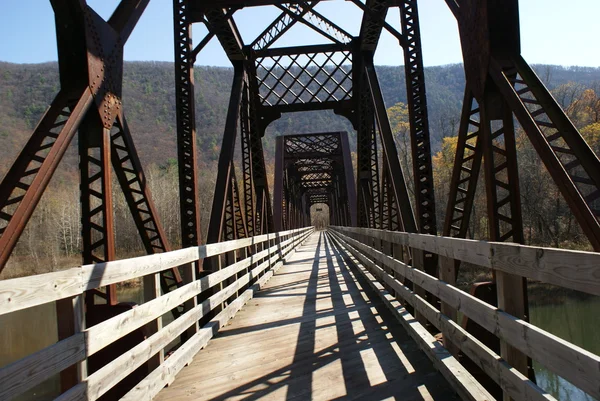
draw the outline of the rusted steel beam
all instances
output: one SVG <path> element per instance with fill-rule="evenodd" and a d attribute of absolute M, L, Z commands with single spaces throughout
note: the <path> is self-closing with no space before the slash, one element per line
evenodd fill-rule
<path fill-rule="evenodd" d="M 4 266 L 33 212 L 85 114 L 95 99 L 98 109 L 110 111 L 104 113 L 104 125 L 111 126 L 114 119 L 114 113 L 119 106 L 117 99 L 120 95 L 120 78 L 122 71 L 119 66 L 122 61 L 122 47 L 147 4 L 148 0 L 133 1 L 119 6 L 107 24 L 94 11 L 77 1 L 53 0 L 52 5 L 55 12 L 57 28 L 61 90 L 37 126 L 28 142 L 0 185 L 0 272 Z M 90 37 L 92 30 L 107 32 L 108 43 L 100 44 L 101 49 L 95 49 L 96 45 Z M 96 54 L 104 54 L 105 49 L 113 68 L 105 70 L 98 64 L 103 62 L 96 59 Z M 117 79 L 111 87 L 105 81 L 111 77 Z"/>
<path fill-rule="evenodd" d="M 86 116 L 79 129 L 79 150 L 81 186 L 81 212 L 83 256 L 83 264 L 89 264 L 101 263 L 115 260 L 115 237 L 112 196 L 111 161 L 111 129 L 104 127 L 98 115 L 92 109 Z M 95 304 L 94 296 L 98 295 L 106 300 L 107 304 L 113 306 L 117 304 L 116 291 L 116 284 L 106 288 L 106 294 L 96 291 L 87 291 L 86 296 L 86 307 L 90 310 Z"/>
<path fill-rule="evenodd" d="M 114 129 L 111 133 L 111 154 L 113 169 L 123 192 L 127 203 L 147 253 L 149 254 L 166 252 L 170 250 L 167 238 L 159 218 L 147 184 L 145 175 L 124 115 L 120 113 L 117 118 Z M 183 281 L 178 269 L 174 268 L 160 273 L 160 282 L 163 293 L 167 293 L 181 286 Z M 179 311 L 174 309 L 174 314 L 178 315 Z"/>
<path fill-rule="evenodd" d="M 218 171 L 207 238 L 207 243 L 217 243 L 223 238 L 224 222 L 227 197 L 231 180 L 231 171 L 234 155 L 238 121 L 239 121 L 240 108 L 244 83 L 244 70 L 241 62 L 236 62 L 230 100 L 220 154 L 218 164 Z"/>
<path fill-rule="evenodd" d="M 274 191 L 273 195 L 274 199 L 273 211 L 274 229 L 276 232 L 284 230 L 284 223 L 283 219 L 285 206 L 284 203 L 285 200 L 284 195 L 284 168 L 285 170 L 284 161 L 284 136 L 279 136 L 275 138 L 276 142 L 275 163 Z"/>
<path fill-rule="evenodd" d="M 457 147 L 450 184 L 449 196 L 442 235 L 461 238 L 466 238 L 476 190 L 483 154 L 481 147 L 480 132 L 481 119 L 479 114 L 479 107 L 475 100 L 471 91 L 466 87 L 458 135 Z"/>
<path fill-rule="evenodd" d="M 361 51 L 374 51 L 377 47 L 385 21 L 385 20 L 390 4 L 389 0 L 367 0 L 365 4 L 363 17 L 360 30 L 361 46 Z"/>
<path fill-rule="evenodd" d="M 205 11 L 205 17 L 209 25 L 209 29 L 217 37 L 228 57 L 232 61 L 243 61 L 246 57 L 243 50 L 244 43 L 236 24 L 228 10 L 221 8 L 210 8 Z"/>
<path fill-rule="evenodd" d="M 490 239 L 497 241 L 511 241 L 523 243 L 523 236 L 513 119 L 513 111 L 528 135 L 533 135 L 532 130 L 535 126 L 534 121 L 527 121 L 528 111 L 517 96 L 511 96 L 511 92 L 516 93 L 514 87 L 524 81 L 518 79 L 519 71 L 511 60 L 521 52 L 517 0 L 471 2 L 446 0 L 457 19 L 461 38 L 468 89 L 479 104 L 480 121 L 477 141 L 481 143 L 484 160 Z M 518 276 L 498 272 L 496 276 L 496 286 L 498 307 L 522 319 L 528 320 L 526 281 Z M 533 375 L 528 357 L 504 342 L 500 342 L 501 356 L 522 373 Z M 467 131 L 471 114 L 476 114 L 465 106 L 460 131 Z M 445 261 L 443 273 L 451 280 L 455 278 L 452 271 L 451 261 Z M 468 191 L 475 191 L 474 177 L 463 177 L 469 186 Z M 479 154 L 473 153 L 473 163 L 478 163 Z M 455 232 L 466 232 L 464 227 L 456 227 Z M 462 218 L 468 217 L 469 210 L 464 210 Z M 468 192 L 465 203 L 474 195 Z M 460 182 L 453 182 L 456 191 Z M 500 389 L 490 382 L 490 388 Z M 455 171 L 462 162 L 457 160 Z M 526 126 L 521 119 L 532 124 Z M 465 224 L 458 217 L 451 217 Z M 554 177 L 557 172 L 549 171 Z M 463 133 L 461 140 L 467 140 Z M 548 156 L 541 154 L 543 160 Z"/>
<path fill-rule="evenodd" d="M 244 84 L 240 114 L 240 131 L 241 147 L 242 169 L 242 175 L 244 194 L 244 211 L 247 228 L 248 236 L 255 236 L 256 208 L 256 201 L 254 179 L 253 159 L 252 134 L 250 118 L 250 90 L 248 80 L 246 77 Z"/>
<path fill-rule="evenodd" d="M 283 12 L 251 43 L 250 47 L 255 50 L 265 49 L 269 47 L 288 31 L 292 27 L 300 20 L 293 17 L 300 17 L 300 18 L 310 11 L 318 2 L 300 2 L 292 11 L 290 5 L 286 5 Z"/>
<path fill-rule="evenodd" d="M 428 234 L 437 235 L 437 231 L 432 159 L 426 96 L 425 79 L 422 54 L 418 9 L 416 0 L 400 0 L 399 6 L 402 28 L 406 41 L 404 48 L 405 71 L 411 140 L 413 171 L 416 199 L 416 213 L 418 221 L 419 232 Z M 437 265 L 434 259 L 432 264 Z"/>
<path fill-rule="evenodd" d="M 499 62 L 493 58 L 491 65 L 491 76 L 514 113 L 566 201 L 585 234 L 596 251 L 600 251 L 600 211 L 594 207 L 594 203 L 600 196 L 600 161 L 562 110 L 521 56 L 513 56 L 509 62 Z M 509 67 L 503 68 L 502 63 Z"/>
<path fill-rule="evenodd" d="M 391 179 L 391 187 L 394 191 L 394 195 L 399 202 L 403 222 L 407 232 L 418 232 L 415 216 L 413 212 L 408 193 L 406 182 L 399 161 L 397 150 L 394 142 L 393 135 L 384 102 L 381 90 L 374 67 L 372 58 L 367 55 L 365 58 L 365 71 L 374 107 L 375 116 L 380 133 L 382 148 L 386 158 Z"/>
<path fill-rule="evenodd" d="M 293 55 L 309 53 L 327 53 L 347 51 L 351 51 L 352 49 L 351 45 L 343 43 L 344 44 L 333 43 L 335 44 L 328 44 L 310 45 L 275 48 L 262 49 L 254 52 L 254 58 L 273 57 L 288 55 Z"/>
<path fill-rule="evenodd" d="M 176 107 L 177 138 L 180 206 L 180 215 L 182 247 L 188 247 L 200 245 L 202 241 L 197 181 L 197 152 L 194 86 L 194 70 L 193 66 L 194 60 L 192 53 L 193 46 L 192 39 L 192 24 L 189 12 L 190 0 L 173 0 L 174 22 L 174 32 Z"/>

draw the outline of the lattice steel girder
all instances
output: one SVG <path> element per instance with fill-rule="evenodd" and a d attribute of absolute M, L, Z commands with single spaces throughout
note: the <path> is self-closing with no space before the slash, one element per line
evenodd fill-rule
<path fill-rule="evenodd" d="M 173 0 L 174 11 L 174 32 L 176 107 L 177 139 L 180 206 L 181 235 L 183 247 L 197 246 L 201 244 L 200 206 L 198 197 L 197 180 L 197 160 L 194 82 L 192 30 L 192 24 L 189 12 L 190 0 Z"/>
<path fill-rule="evenodd" d="M 291 14 L 302 17 L 319 2 L 313 1 L 315 2 L 299 2 L 295 12 L 289 11 L 289 6 L 252 42 L 250 47 L 256 50 L 267 48 L 274 43 L 298 21 L 297 19 L 293 18 Z"/>
<path fill-rule="evenodd" d="M 249 87 L 248 102 L 248 106 L 249 110 L 248 117 L 250 132 L 250 141 L 252 161 L 252 177 L 254 190 L 256 195 L 256 205 L 254 217 L 254 236 L 268 232 L 273 232 L 273 218 L 270 193 L 267 178 L 266 166 L 262 142 L 266 127 L 268 123 L 265 118 L 265 114 L 261 114 L 258 108 L 258 90 L 256 85 L 255 72 L 254 68 L 248 63 L 246 63 L 247 82 Z"/>
<path fill-rule="evenodd" d="M 113 214 L 111 167 L 111 130 L 104 127 L 98 115 L 91 109 L 86 115 L 79 128 L 79 148 L 81 187 L 81 211 L 83 258 L 83 264 L 93 264 L 111 261 L 115 259 L 114 218 Z M 109 305 L 117 305 L 116 290 L 116 285 L 107 288 L 106 299 Z M 94 306 L 94 293 L 102 294 L 98 291 L 91 291 L 86 294 L 86 304 L 88 308 Z"/>
<path fill-rule="evenodd" d="M 276 49 L 267 49 L 255 52 L 252 56 L 252 62 L 254 66 L 258 92 L 261 106 L 279 106 L 281 111 L 293 111 L 288 107 L 294 105 L 316 103 L 320 104 L 319 109 L 339 107 L 337 103 L 352 99 L 352 70 L 353 46 L 344 44 L 305 46 Z M 330 103 L 325 108 L 322 103 Z"/>
<path fill-rule="evenodd" d="M 466 87 L 459 130 L 455 160 L 451 177 L 448 203 L 443 231 L 443 235 L 461 238 L 466 238 L 470 217 L 472 210 L 483 154 L 480 137 L 480 123 L 479 108 L 469 88 Z"/>
<path fill-rule="evenodd" d="M 365 10 L 362 21 L 360 30 L 361 44 L 361 50 L 366 51 L 373 51 L 376 49 L 390 4 L 390 0 L 367 0 L 365 4 Z"/>
<path fill-rule="evenodd" d="M 195 0 L 192 6 L 193 12 L 201 13 L 206 10 L 212 8 L 227 8 L 232 7 L 237 8 L 241 8 L 249 6 L 281 5 L 288 4 L 302 4 L 306 2 L 306 0 Z M 320 1 L 332 1 L 330 0 L 317 0 Z"/>
<path fill-rule="evenodd" d="M 491 62 L 491 76 L 514 113 L 566 201 L 585 234 L 596 251 L 600 251 L 600 210 L 594 207 L 595 201 L 600 198 L 600 162 L 598 158 L 537 76 L 519 54 L 506 61 L 499 61 L 493 58 Z"/>
<path fill-rule="evenodd" d="M 285 135 L 285 149 L 286 155 L 292 155 L 296 158 L 302 159 L 332 155 L 339 155 L 341 143 L 338 137 L 331 134 L 332 133 L 319 134 L 315 133 L 310 135 Z"/>
<path fill-rule="evenodd" d="M 248 236 L 254 236 L 255 228 L 256 198 L 255 196 L 252 143 L 252 134 L 250 122 L 250 97 L 248 80 L 246 78 L 244 85 L 242 96 L 242 101 L 240 113 L 240 134 L 241 144 L 242 166 L 243 173 L 242 177 L 244 194 L 244 203 L 245 217 L 247 226 Z"/>
<path fill-rule="evenodd" d="M 228 11 L 228 10 L 221 8 L 212 8 L 205 10 L 204 14 L 210 30 L 217 38 L 221 44 L 228 57 L 232 61 L 240 61 L 245 60 L 246 57 L 243 52 L 244 44 L 235 22 Z M 191 14 L 195 15 L 192 7 Z"/>
<path fill-rule="evenodd" d="M 347 135 L 341 134 L 341 143 L 342 161 L 344 173 L 344 184 L 346 187 L 346 193 L 347 197 L 346 199 L 348 210 L 347 209 L 348 216 L 348 220 L 345 225 L 354 227 L 357 226 L 356 201 L 356 195 L 355 178 L 353 173 L 353 169 L 351 157 L 351 152 Z"/>
<path fill-rule="evenodd" d="M 375 128 L 375 121 L 372 98 L 364 68 L 362 58 L 357 58 L 355 62 L 354 78 L 358 85 L 357 108 L 357 189 L 358 193 L 357 206 L 357 225 L 361 227 L 378 228 L 381 202 L 380 193 L 380 181 L 377 144 L 377 136 Z"/>
<path fill-rule="evenodd" d="M 512 60 L 516 57 L 520 58 L 520 37 L 518 17 L 518 0 L 503 1 L 493 0 L 466 3 L 447 0 L 448 5 L 456 17 L 461 38 L 468 89 L 479 104 L 481 145 L 484 155 L 490 239 L 498 241 L 511 240 L 522 243 L 523 238 L 518 181 L 518 176 L 512 110 L 520 121 L 519 115 L 529 117 L 529 111 L 518 96 L 528 93 L 529 88 L 514 90 L 518 83 L 527 83 L 518 79 L 518 68 Z M 527 304 L 526 281 L 518 276 L 497 272 L 498 307 L 519 318 L 527 319 Z M 513 366 L 525 374 L 529 374 L 528 357 L 501 340 L 501 355 Z M 508 92 L 515 92 L 517 102 L 512 103 Z M 523 127 L 530 137 L 532 129 L 521 122 Z M 447 261 L 443 274 L 454 267 Z M 551 175 L 555 176 L 556 172 L 549 169 Z M 461 129 L 468 123 L 463 120 Z M 465 121 L 466 107 L 462 115 Z"/>
<path fill-rule="evenodd" d="M 302 23 L 321 35 L 335 43 L 348 43 L 353 39 L 351 35 L 337 25 L 321 14 L 312 9 L 309 10 L 301 16 L 292 12 L 290 4 L 278 5 L 277 7 L 283 10 L 296 21 Z"/>
<path fill-rule="evenodd" d="M 285 209 L 284 200 L 284 138 L 281 136 L 276 137 L 275 168 L 274 187 L 274 191 L 273 195 L 274 199 L 274 206 L 273 210 L 274 214 L 274 228 L 276 232 L 282 231 L 284 222 L 283 221 L 284 211 Z"/>
<path fill-rule="evenodd" d="M 419 232 L 428 234 L 437 235 L 437 230 L 434 189 L 432 158 L 426 97 L 425 77 L 423 63 L 417 0 L 398 0 L 403 34 L 405 38 L 404 50 L 405 70 L 410 129 L 414 181 L 416 201 L 415 205 L 418 222 Z M 431 257 L 435 259 L 433 253 Z"/>

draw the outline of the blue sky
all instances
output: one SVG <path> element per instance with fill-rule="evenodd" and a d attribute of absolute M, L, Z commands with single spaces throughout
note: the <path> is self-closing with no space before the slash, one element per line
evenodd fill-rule
<path fill-rule="evenodd" d="M 600 0 L 570 0 L 567 7 L 564 0 L 520 0 L 521 17 L 522 51 L 528 62 L 565 65 L 600 66 L 600 50 L 596 44 L 600 35 L 600 25 L 597 21 L 600 11 Z M 18 63 L 37 63 L 57 60 L 53 14 L 49 0 L 2 0 L 0 19 L 0 60 Z M 144 60 L 173 61 L 172 0 L 151 0 L 147 9 L 125 47 L 125 60 Z M 460 45 L 455 21 L 443 0 L 419 0 L 425 66 L 456 63 L 461 61 Z M 250 42 L 279 12 L 270 6 L 238 11 L 236 19 L 245 41 Z M 339 0 L 323 2 L 315 8 L 352 33 L 356 33 L 360 20 L 360 10 L 349 2 Z M 403 64 L 401 51 L 395 39 L 388 33 L 382 37 L 375 61 L 381 65 L 396 65 Z M 217 41 L 213 40 L 199 56 L 196 64 L 228 66 L 228 61 Z M 277 44 L 284 45 L 309 44 L 312 39 L 317 37 L 306 29 L 298 28 Z M 118 0 L 87 0 L 89 4 L 104 18 L 108 18 L 116 6 Z M 193 26 L 195 42 L 200 41 L 206 31 L 200 23 Z M 388 23 L 399 27 L 399 15 L 395 9 L 388 15 Z"/>

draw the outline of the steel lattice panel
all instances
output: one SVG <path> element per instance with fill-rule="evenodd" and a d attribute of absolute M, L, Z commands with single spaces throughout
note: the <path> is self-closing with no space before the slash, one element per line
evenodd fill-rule
<path fill-rule="evenodd" d="M 322 52 L 270 55 L 255 58 L 260 102 L 262 106 L 276 106 L 313 103 L 338 102 L 352 99 L 352 53 L 349 48 Z"/>
<path fill-rule="evenodd" d="M 320 157 L 336 154 L 339 151 L 340 145 L 338 136 L 329 134 L 322 135 L 290 136 L 286 136 L 285 141 L 285 150 L 287 154 L 299 155 L 314 154 Z"/>

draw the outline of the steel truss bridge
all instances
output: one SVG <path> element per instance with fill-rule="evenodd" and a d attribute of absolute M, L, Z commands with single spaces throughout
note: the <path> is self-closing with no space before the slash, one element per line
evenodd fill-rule
<path fill-rule="evenodd" d="M 518 0 L 445 0 L 459 27 L 466 82 L 449 198 L 436 201 L 417 0 L 347 0 L 362 13 L 356 36 L 319 11 L 321 1 L 265 0 L 173 0 L 173 7 L 180 211 L 182 248 L 174 251 L 168 243 L 150 193 L 122 102 L 123 48 L 150 0 L 122 0 L 107 21 L 81 0 L 50 0 L 55 15 L 61 88 L 0 184 L 0 267 L 2 271 L 73 138 L 77 135 L 80 165 L 82 266 L 56 272 L 0 281 L 0 316 L 44 304 L 55 304 L 58 341 L 0 368 L 0 401 L 25 394 L 59 374 L 61 399 L 206 399 L 251 398 L 377 399 L 395 396 L 404 399 L 553 399 L 553 395 L 536 383 L 533 360 L 595 398 L 600 398 L 600 357 L 528 323 L 527 279 L 535 280 L 600 296 L 600 161 L 521 54 Z M 514 122 L 523 129 L 596 253 L 524 246 Z M 194 67 L 205 45 L 216 38 L 234 67 L 234 73 L 207 236 L 202 238 L 199 212 Z M 396 38 L 403 52 L 413 170 L 402 171 L 373 58 L 383 31 Z M 348 119 L 356 132 L 356 158 L 354 167 L 347 132 L 289 133 L 276 139 L 274 185 L 270 189 L 263 146 L 266 128 L 285 113 L 330 110 Z M 123 192 L 148 256 L 116 261 L 112 199 L 115 191 Z M 278 16 L 252 41 L 244 40 L 235 22 L 240 9 L 264 6 L 278 9 Z M 465 239 L 480 175 L 486 192 L 489 242 Z M 456 282 L 461 262 L 491 270 L 494 281 L 474 284 L 470 294 L 457 289 Z M 136 306 L 118 301 L 116 284 L 136 278 L 143 281 L 144 303 Z M 323 42 L 280 48 L 277 42 L 297 25 L 318 33 Z M 327 207 L 330 228 L 317 233 L 311 226 L 311 206 Z M 192 39 L 192 26 L 203 25 L 209 33 L 196 44 Z M 400 31 L 385 21 L 389 14 L 400 20 Z M 436 208 L 445 207 L 445 221 L 436 222 Z M 413 175 L 414 195 L 407 189 L 407 175 Z"/>

